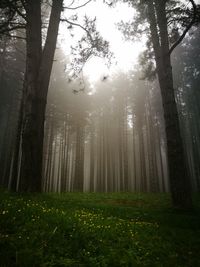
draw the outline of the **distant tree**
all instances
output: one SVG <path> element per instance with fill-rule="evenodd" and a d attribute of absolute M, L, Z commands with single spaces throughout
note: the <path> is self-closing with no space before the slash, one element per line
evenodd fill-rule
<path fill-rule="evenodd" d="M 3 36 L 0 40 L 0 115 L 0 126 L 1 130 L 0 135 L 0 176 L 2 180 L 2 184 L 7 187 L 11 188 L 11 179 L 13 168 L 13 161 L 14 157 L 17 132 L 18 117 L 20 105 L 20 100 L 22 93 L 22 85 L 24 74 L 24 66 L 25 68 L 24 55 L 25 46 L 24 40 L 20 39 L 13 39 L 9 36 Z"/>
<path fill-rule="evenodd" d="M 154 83 L 149 83 L 138 79 L 142 74 L 136 72 L 128 74 L 120 73 L 103 82 L 101 78 L 95 85 L 92 91 L 86 77 L 84 80 L 85 86 L 84 93 L 78 89 L 80 85 L 78 80 L 73 80 L 69 82 L 67 77 L 63 71 L 63 66 L 67 61 L 61 60 L 64 56 L 61 52 L 61 50 L 57 50 L 55 57 L 56 61 L 53 68 L 51 85 L 49 89 L 45 128 L 44 161 L 44 165 L 43 190 L 48 191 L 99 191 L 103 192 L 144 190 L 144 180 L 145 180 L 146 191 L 165 191 L 168 189 L 166 175 L 161 173 L 166 171 L 164 138 L 162 129 L 163 125 L 162 113 L 159 93 L 158 88 Z M 139 179 L 144 168 L 145 170 L 145 179 Z M 143 119 L 141 125 L 135 122 L 139 121 L 142 115 Z M 140 148 L 143 149 L 143 157 L 137 155 L 140 155 Z M 141 148 L 140 142 L 144 142 Z M 133 161 L 133 153 L 135 158 Z"/>

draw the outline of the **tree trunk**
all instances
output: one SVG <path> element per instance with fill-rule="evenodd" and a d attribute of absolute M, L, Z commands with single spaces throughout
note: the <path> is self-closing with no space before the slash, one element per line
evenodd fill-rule
<path fill-rule="evenodd" d="M 158 77 L 161 91 L 164 113 L 166 133 L 167 143 L 167 149 L 169 169 L 170 186 L 174 208 L 188 209 L 192 207 L 191 193 L 190 186 L 189 176 L 187 172 L 186 164 L 184 154 L 183 146 L 177 109 L 174 92 L 173 83 L 172 69 L 170 60 L 168 36 L 166 12 L 165 9 L 166 1 L 156 1 L 154 6 L 154 1 L 150 0 L 148 3 L 148 16 L 150 24 L 150 28 L 156 62 Z"/>
<path fill-rule="evenodd" d="M 94 136 L 95 138 L 94 133 L 94 128 L 95 127 L 91 126 L 90 133 L 90 192 L 94 192 L 94 187 L 95 189 L 94 182 L 95 170 L 94 157 L 95 153 L 94 152 Z"/>
<path fill-rule="evenodd" d="M 84 130 L 83 126 L 77 125 L 76 130 L 76 150 L 75 167 L 74 182 L 73 187 L 73 191 L 82 192 L 83 192 L 84 178 Z"/>
<path fill-rule="evenodd" d="M 27 39 L 27 55 L 26 72 L 24 85 L 23 108 L 23 116 L 21 136 L 22 155 L 20 172 L 19 191 L 41 191 L 42 181 L 42 168 L 43 148 L 44 126 L 45 114 L 47 95 L 50 77 L 56 45 L 59 24 L 62 7 L 62 0 L 53 1 L 48 30 L 45 45 L 42 52 L 41 25 L 41 4 L 40 0 L 33 1 L 29 0 L 26 5 L 27 21 L 26 37 Z"/>

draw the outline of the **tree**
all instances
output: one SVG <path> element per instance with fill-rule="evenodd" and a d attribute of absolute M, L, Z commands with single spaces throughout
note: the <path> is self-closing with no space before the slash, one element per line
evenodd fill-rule
<path fill-rule="evenodd" d="M 41 191 L 42 169 L 43 145 L 44 126 L 46 102 L 47 95 L 51 71 L 52 67 L 58 32 L 63 1 L 62 0 L 52 1 L 51 13 L 44 47 L 42 47 L 42 23 L 41 6 L 42 4 L 40 0 L 32 1 L 3 1 L 0 7 L 4 17 L 0 22 L 0 34 L 4 33 L 7 34 L 16 29 L 26 26 L 26 68 L 25 72 L 19 123 L 18 128 L 20 138 L 16 147 L 17 151 L 14 164 L 17 168 L 13 174 L 12 185 L 18 185 L 18 188 L 13 188 L 14 190 L 25 191 Z M 22 17 L 24 23 L 20 23 Z"/>
<path fill-rule="evenodd" d="M 188 209 L 192 207 L 191 190 L 189 175 L 187 171 L 186 162 L 184 154 L 184 150 L 179 121 L 177 108 L 175 98 L 172 70 L 170 55 L 173 50 L 179 43 L 183 37 L 183 35 L 179 38 L 177 42 L 173 44 L 171 48 L 169 43 L 168 24 L 166 9 L 166 5 L 167 1 L 161 0 L 163 1 L 148 1 L 147 5 L 148 11 L 148 19 L 150 26 L 151 39 L 155 56 L 158 78 L 160 86 L 163 104 L 165 123 L 166 134 L 167 140 L 168 158 L 170 181 L 170 186 L 172 197 L 173 205 L 178 208 Z"/>
<path fill-rule="evenodd" d="M 61 15 L 63 8 L 63 0 L 53 0 L 52 3 L 46 38 L 44 46 L 42 46 L 42 17 L 41 13 L 42 1 L 38 0 L 34 1 L 29 0 L 25 1 L 3 1 L 0 10 L 4 17 L 0 22 L 0 34 L 8 32 L 26 26 L 26 69 L 24 81 L 19 128 L 20 138 L 17 149 L 18 153 L 16 157 L 14 166 L 18 166 L 13 176 L 13 184 L 18 186 L 17 191 L 41 191 L 42 177 L 43 140 L 44 134 L 44 127 L 46 103 L 51 71 L 52 67 L 58 32 Z M 90 21 L 87 17 L 84 22 L 88 25 L 88 29 L 74 22 L 64 19 L 69 24 L 79 26 L 86 31 L 87 36 L 80 41 L 90 45 L 89 49 L 83 49 L 80 52 L 79 62 L 84 63 L 92 53 L 96 52 L 103 56 L 108 52 L 108 44 L 104 41 L 96 30 L 95 25 L 95 21 Z M 92 0 L 88 0 L 82 5 L 75 7 L 65 7 L 71 9 L 76 9 L 85 5 Z M 20 25 L 17 19 L 20 15 L 26 22 Z"/>
<path fill-rule="evenodd" d="M 22 112 L 21 145 L 21 159 L 20 170 L 19 191 L 41 191 L 42 171 L 43 143 L 44 127 L 46 101 L 50 77 L 56 45 L 61 12 L 62 10 L 62 0 L 53 1 L 45 45 L 42 50 L 42 39 L 41 28 L 42 24 L 41 19 L 41 0 L 37 0 L 35 1 L 26 1 L 25 7 L 26 11 L 26 19 L 27 23 L 26 28 L 26 45 L 27 49 L 26 62 L 26 69 L 23 92 Z"/>
<path fill-rule="evenodd" d="M 188 164 L 188 168 L 190 172 L 192 180 L 192 190 L 199 190 L 200 156 L 200 150 L 199 152 L 200 144 L 200 130 L 199 117 L 200 111 L 199 106 L 200 94 L 199 89 L 200 74 L 198 70 L 200 69 L 200 51 L 199 42 L 200 38 L 199 36 L 200 26 L 189 32 L 189 36 L 184 41 L 182 45 L 178 47 L 172 57 L 172 62 L 174 70 L 174 79 L 176 91 L 179 113 L 180 113 L 181 123 L 183 130 L 183 136 L 185 144 L 185 149 L 187 157 Z"/>
<path fill-rule="evenodd" d="M 0 81 L 0 122 L 1 133 L 0 134 L 0 170 L 1 184 L 10 188 L 11 186 L 10 179 L 12 172 L 13 167 L 14 151 L 16 140 L 17 124 L 20 104 L 20 100 L 22 92 L 22 84 L 25 66 L 23 52 L 25 48 L 24 45 L 24 41 L 20 39 L 16 40 L 11 39 L 9 36 L 3 36 L 0 40 Z"/>
<path fill-rule="evenodd" d="M 155 73 L 157 73 L 158 78 L 161 91 L 164 114 L 167 143 L 167 147 L 170 184 L 173 206 L 177 208 L 190 209 L 192 206 L 190 178 L 187 171 L 186 162 L 184 154 L 184 151 L 175 97 L 171 61 L 170 57 L 172 52 L 181 42 L 189 30 L 197 21 L 197 8 L 195 2 L 191 0 L 190 1 L 192 5 L 193 9 L 189 10 L 185 10 L 181 9 L 181 5 L 177 6 L 177 1 L 159 0 L 152 0 L 144 1 L 131 2 L 134 7 L 136 7 L 139 12 L 139 17 L 135 26 L 132 22 L 132 32 L 138 27 L 137 34 L 142 32 L 141 23 L 148 32 L 148 38 L 149 51 L 148 56 L 151 60 L 153 53 L 156 65 Z M 178 26 L 184 26 L 182 34 L 177 36 L 171 46 L 169 40 L 171 27 Z M 154 63 L 150 60 L 147 65 L 146 74 L 151 74 L 150 78 L 152 78 L 152 70 Z M 184 13 L 184 17 L 178 19 L 183 21 L 179 25 L 176 19 L 171 19 L 173 12 L 177 15 L 181 15 L 181 12 Z M 146 24 L 140 20 L 145 19 L 147 23 Z"/>

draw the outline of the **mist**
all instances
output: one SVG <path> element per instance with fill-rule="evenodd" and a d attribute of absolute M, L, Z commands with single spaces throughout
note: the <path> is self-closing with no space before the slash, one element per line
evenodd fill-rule
<path fill-rule="evenodd" d="M 8 1 L 0 0 L 0 226 L 0 266 L 85 266 L 89 267 L 110 266 L 116 267 L 127 266 L 200 266 L 199 254 L 200 192 L 200 89 L 200 1 L 160 0 L 136 1 L 126 0 L 75 0 L 71 1 L 59 0 L 25 0 Z"/>

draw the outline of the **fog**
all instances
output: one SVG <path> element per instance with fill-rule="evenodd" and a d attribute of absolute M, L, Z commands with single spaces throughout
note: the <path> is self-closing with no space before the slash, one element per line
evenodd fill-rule
<path fill-rule="evenodd" d="M 170 177 L 178 161 L 169 157 L 174 153 L 179 157 L 180 148 L 174 150 L 170 146 L 176 140 L 181 140 L 184 160 L 192 190 L 198 191 L 200 184 L 200 144 L 199 103 L 200 99 L 199 88 L 200 75 L 199 44 L 199 24 L 197 15 L 188 32 L 174 50 L 170 50 L 184 31 L 190 19 L 185 12 L 193 7 L 188 3 L 182 7 L 184 11 L 183 23 L 177 22 L 178 14 L 166 8 L 170 12 L 167 39 L 174 79 L 169 81 L 170 71 L 164 60 L 160 65 L 155 45 L 150 16 L 145 20 L 146 13 L 138 7 L 123 3 L 106 3 L 93 1 L 77 10 L 64 3 L 65 8 L 62 14 L 52 69 L 45 71 L 45 64 L 35 68 L 37 75 L 44 70 L 44 75 L 37 79 L 35 93 L 30 90 L 34 75 L 25 80 L 32 71 L 27 56 L 28 40 L 24 29 L 8 30 L 12 33 L 6 36 L 2 20 L 0 31 L 0 148 L 0 182 L 2 186 L 19 191 L 32 191 L 32 187 L 27 184 L 24 188 L 21 168 L 28 158 L 30 167 L 25 168 L 27 176 L 34 171 L 30 171 L 31 166 L 38 166 L 39 152 L 42 148 L 41 160 L 39 188 L 46 192 L 64 192 L 68 191 L 95 192 L 168 192 L 172 190 Z M 178 113 L 178 123 L 180 127 L 180 136 L 175 136 L 179 129 L 168 132 L 176 115 L 170 115 L 170 110 L 176 106 Z M 42 6 L 44 25 L 51 24 L 49 20 L 50 7 L 47 3 Z M 166 107 L 170 101 L 165 99 L 165 93 L 173 82 L 173 99 L 167 112 Z M 44 55 L 46 45 L 48 45 L 47 30 L 45 25 L 41 33 L 43 38 L 41 48 Z M 37 102 L 43 89 L 47 85 L 48 96 Z M 50 84 L 41 82 L 46 73 L 51 73 Z M 31 116 L 33 122 L 39 122 L 26 131 Z M 40 104 L 34 109 L 35 102 L 45 104 L 39 112 Z M 164 50 L 161 35 L 160 48 Z M 38 124 L 41 132 L 35 133 Z M 39 114 L 44 120 L 41 124 L 41 118 L 37 120 Z M 29 100 L 37 96 L 30 105 Z M 158 21 L 159 33 L 162 29 Z M 7 18 L 1 7 L 1 13 Z M 32 138 L 24 141 L 27 136 Z M 175 19 L 170 22 L 170 16 Z"/>

